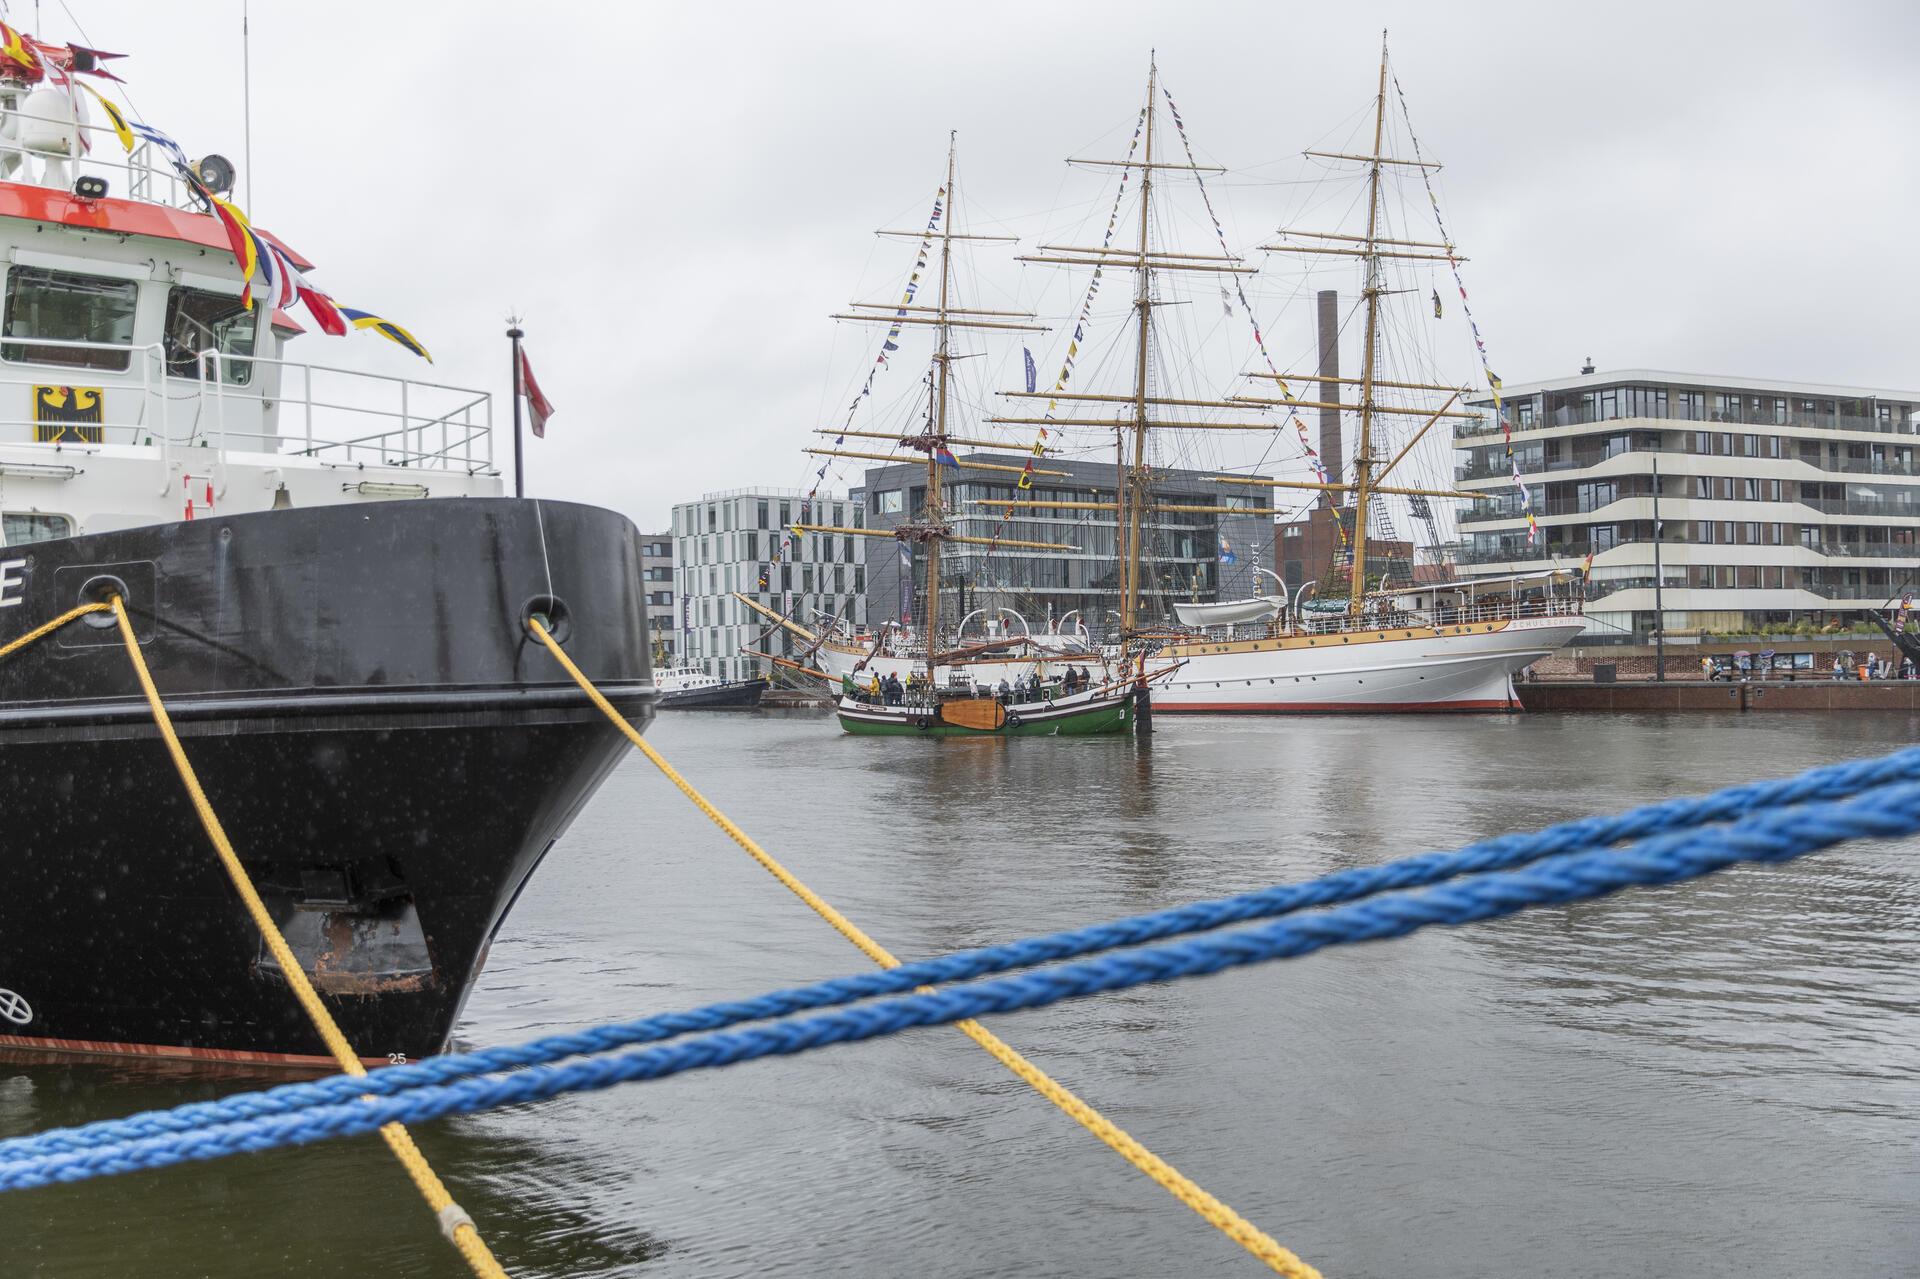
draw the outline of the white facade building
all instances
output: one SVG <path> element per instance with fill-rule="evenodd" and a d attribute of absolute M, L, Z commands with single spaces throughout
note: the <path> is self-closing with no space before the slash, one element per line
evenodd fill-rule
<path fill-rule="evenodd" d="M 678 612 L 678 660 L 727 681 L 769 674 L 766 661 L 741 654 L 743 646 L 790 656 L 799 641 L 783 628 L 769 636 L 769 623 L 731 596 L 737 591 L 815 631 L 836 615 L 854 626 L 865 626 L 865 538 L 848 534 L 795 533 L 787 556 L 775 563 L 784 528 L 795 521 L 851 528 L 866 526 L 861 504 L 842 495 L 820 495 L 809 501 L 797 490 L 741 489 L 711 494 L 673 508 L 674 592 Z"/>
<path fill-rule="evenodd" d="M 1845 616 L 1883 607 L 1920 564 L 1919 392 L 1629 369 L 1503 387 L 1503 406 L 1513 430 L 1510 461 L 1489 398 L 1473 403 L 1488 415 L 1456 429 L 1458 486 L 1488 494 L 1461 517 L 1463 575 L 1496 576 L 1552 563 L 1574 568 L 1593 555 L 1587 610 L 1590 632 L 1651 634 L 1654 614 L 1656 477 L 1665 630 L 1742 631 L 1772 623 Z M 1511 469 L 1516 463 L 1540 529 L 1532 545 Z"/>

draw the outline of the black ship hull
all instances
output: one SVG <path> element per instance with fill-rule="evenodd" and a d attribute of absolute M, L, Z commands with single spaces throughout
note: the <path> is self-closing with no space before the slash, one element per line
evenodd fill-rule
<path fill-rule="evenodd" d="M 293 949 L 356 1050 L 372 1061 L 444 1048 L 492 939 L 533 870 L 628 746 L 524 627 L 529 611 L 549 617 L 567 652 L 640 724 L 652 709 L 636 531 L 618 514 L 569 504 L 452 499 L 267 512 L 96 535 L 0 551 L 0 560 L 25 561 L 0 616 L 0 643 L 109 588 L 124 594 L 156 681 L 214 808 Z M 228 883 L 147 711 L 117 629 L 89 625 L 81 620 L 0 665 L 0 1046 L 280 1061 L 322 1060 L 325 1052 Z"/>
<path fill-rule="evenodd" d="M 751 709 L 758 706 L 768 683 L 763 677 L 690 690 L 660 693 L 658 709 Z"/>

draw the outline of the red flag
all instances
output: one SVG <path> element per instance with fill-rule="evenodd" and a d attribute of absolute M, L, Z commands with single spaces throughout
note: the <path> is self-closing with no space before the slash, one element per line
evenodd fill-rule
<path fill-rule="evenodd" d="M 323 332 L 333 336 L 343 336 L 347 330 L 346 321 L 330 298 L 302 282 L 297 285 L 298 296 Z"/>
<path fill-rule="evenodd" d="M 544 439 L 546 423 L 554 411 L 553 407 L 541 391 L 532 371 L 526 352 L 522 347 L 519 362 L 520 393 L 526 395 L 533 434 Z"/>

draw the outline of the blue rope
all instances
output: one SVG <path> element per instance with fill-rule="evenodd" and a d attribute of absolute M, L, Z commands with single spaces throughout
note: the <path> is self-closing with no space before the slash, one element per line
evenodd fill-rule
<path fill-rule="evenodd" d="M 1532 832 L 1503 835 L 1450 852 L 1437 852 L 1091 926 L 969 951 L 769 994 L 463 1054 L 451 1054 L 374 1072 L 369 1078 L 340 1077 L 301 1083 L 0 1142 L 0 1163 L 85 1149 L 381 1095 L 641 1044 L 937 985 L 1363 898 L 1380 892 L 1425 886 L 1464 875 L 1525 865 L 1551 855 L 1597 848 L 1663 831 L 1673 832 L 1807 801 L 1842 799 L 1892 782 L 1920 780 L 1920 748 L 1816 769 L 1791 778 L 1747 783 L 1701 797 L 1678 798 L 1612 815 L 1587 817 Z"/>
<path fill-rule="evenodd" d="M 1454 925 L 1511 914 L 1528 907 L 1598 897 L 1629 886 L 1677 883 L 1741 862 L 1780 862 L 1853 838 L 1895 838 L 1920 831 L 1920 782 L 1877 787 L 1846 803 L 1814 803 L 1750 816 L 1727 826 L 1669 832 L 1620 850 L 1557 854 L 1523 870 L 1492 872 L 1415 893 L 1395 893 L 1301 917 L 940 991 L 881 1001 L 776 1024 L 711 1034 L 618 1056 L 527 1069 L 496 1078 L 470 1078 L 363 1101 L 329 1104 L 63 1153 L 42 1154 L 0 1163 L 0 1191 L 22 1189 L 372 1131 L 391 1121 L 416 1122 L 779 1055 L 996 1013 L 1041 1007 L 1067 999 L 1311 953 L 1327 946 L 1393 937 L 1434 925 Z M 365 1093 L 378 1076 L 351 1081 Z"/>

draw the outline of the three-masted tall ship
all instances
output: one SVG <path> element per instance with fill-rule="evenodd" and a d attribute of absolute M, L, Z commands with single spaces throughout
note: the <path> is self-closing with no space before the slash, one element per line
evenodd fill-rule
<path fill-rule="evenodd" d="M 1382 227 L 1382 173 L 1389 166 L 1434 167 L 1429 160 L 1386 155 L 1387 65 L 1384 43 L 1369 153 L 1308 152 L 1334 162 L 1365 166 L 1367 186 L 1363 232 L 1285 232 L 1273 252 L 1353 258 L 1359 266 L 1365 319 L 1356 400 L 1299 400 L 1288 384 L 1323 376 L 1282 372 L 1269 358 L 1244 289 L 1222 290 L 1245 310 L 1265 366 L 1244 376 L 1274 384 L 1279 394 L 1204 397 L 1156 394 L 1153 383 L 1159 277 L 1181 272 L 1241 277 L 1254 271 L 1229 249 L 1209 200 L 1205 208 L 1219 234 L 1218 252 L 1178 251 L 1155 244 L 1153 209 L 1161 174 L 1185 173 L 1205 196 L 1204 175 L 1225 170 L 1196 163 L 1185 129 L 1153 66 L 1136 139 L 1141 155 L 1090 162 L 1139 173 L 1138 237 L 1127 245 L 1046 246 L 1023 261 L 1134 272 L 1132 386 L 1105 394 L 1055 389 L 1007 392 L 1015 401 L 1047 401 L 1046 417 L 999 416 L 993 422 L 1116 432 L 1121 455 L 1114 502 L 992 501 L 991 505 L 1111 510 L 1121 533 L 1120 646 L 1125 653 L 1150 652 L 1173 665 L 1154 695 L 1154 708 L 1168 712 L 1475 711 L 1517 709 L 1511 676 L 1570 640 L 1584 627 L 1576 598 L 1540 582 L 1430 584 L 1399 590 L 1370 568 L 1369 545 L 1382 497 L 1470 501 L 1482 494 L 1397 483 L 1396 471 L 1436 422 L 1478 416 L 1454 407 L 1466 389 L 1430 382 L 1390 380 L 1383 360 L 1382 304 L 1394 290 L 1383 271 L 1389 261 L 1460 261 L 1452 243 L 1389 237 Z M 1239 508 L 1156 502 L 1148 444 L 1158 432 L 1272 432 L 1308 408 L 1348 414 L 1358 421 L 1350 479 L 1278 480 L 1216 475 L 1215 479 L 1342 498 L 1344 598 L 1272 597 L 1182 609 L 1191 624 L 1177 627 L 1143 615 L 1144 524 L 1154 513 L 1237 513 Z M 1170 160 L 1155 151 L 1163 97 L 1179 131 L 1184 157 Z M 1390 418 L 1418 419 L 1420 424 L 1390 457 L 1382 457 L 1382 422 Z M 1450 392 L 1439 405 L 1400 402 L 1409 393 L 1431 395 Z M 1060 404 L 1079 414 L 1054 416 Z"/>

